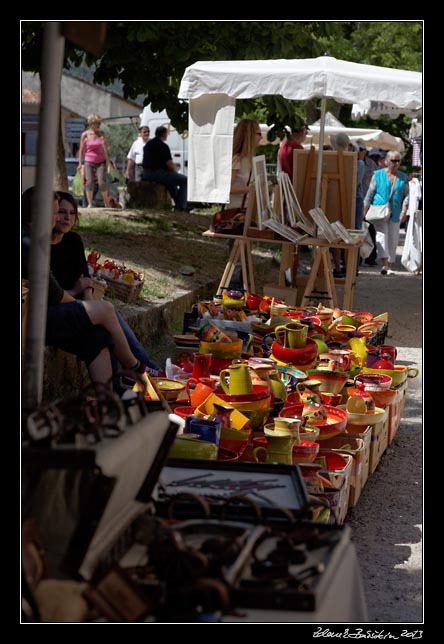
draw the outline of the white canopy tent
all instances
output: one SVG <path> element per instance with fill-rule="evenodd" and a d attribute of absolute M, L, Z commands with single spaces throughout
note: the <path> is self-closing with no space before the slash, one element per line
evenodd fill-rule
<path fill-rule="evenodd" d="M 357 103 L 370 98 L 389 102 L 394 105 L 406 109 L 418 109 L 422 104 L 422 73 L 367 65 L 338 60 L 327 55 L 314 59 L 287 60 L 223 61 L 199 61 L 187 68 L 181 82 L 178 98 L 190 100 L 189 135 L 188 195 L 189 201 L 228 202 L 230 189 L 232 144 L 236 99 L 253 98 L 265 95 L 282 95 L 285 99 L 298 100 L 321 98 L 321 111 L 320 142 L 324 141 L 324 127 L 327 96 L 341 103 Z M 320 204 L 322 144 L 318 160 L 316 195 L 316 205 Z"/>
<path fill-rule="evenodd" d="M 369 100 L 363 100 L 361 103 L 353 104 L 352 109 L 351 116 L 354 121 L 366 116 L 373 119 L 377 119 L 384 115 L 388 115 L 392 118 L 396 118 L 402 114 L 404 114 L 411 118 L 422 118 L 422 107 L 411 109 L 406 109 L 383 101 Z"/>
<path fill-rule="evenodd" d="M 359 139 L 363 140 L 368 148 L 375 147 L 386 150 L 395 150 L 402 153 L 405 148 L 404 143 L 400 137 L 396 137 L 382 130 L 376 129 L 353 128 L 344 126 L 336 117 L 327 111 L 325 118 L 324 137 L 324 143 L 328 137 L 339 132 L 343 132 L 349 136 L 351 140 L 355 140 Z M 321 122 L 320 119 L 309 126 L 309 130 L 306 139 L 305 144 L 319 144 Z"/>

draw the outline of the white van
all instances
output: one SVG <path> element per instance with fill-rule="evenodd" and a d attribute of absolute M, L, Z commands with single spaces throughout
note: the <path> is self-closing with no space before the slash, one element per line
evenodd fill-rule
<path fill-rule="evenodd" d="M 171 125 L 171 121 L 167 114 L 166 110 L 159 112 L 152 112 L 149 104 L 144 109 L 140 116 L 140 122 L 139 127 L 147 125 L 150 129 L 150 138 L 153 138 L 157 127 L 164 126 L 168 128 L 168 136 L 166 141 L 171 151 L 172 158 L 177 168 L 177 172 L 187 175 L 188 163 L 188 133 L 184 132 L 182 135 Z"/>

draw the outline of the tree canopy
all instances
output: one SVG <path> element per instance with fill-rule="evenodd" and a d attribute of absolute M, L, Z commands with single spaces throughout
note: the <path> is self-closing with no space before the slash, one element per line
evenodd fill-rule
<path fill-rule="evenodd" d="M 145 96 L 144 105 L 150 104 L 155 111 L 166 109 L 174 126 L 181 132 L 188 127 L 188 105 L 177 99 L 180 82 L 186 67 L 199 60 L 230 60 L 311 58 L 325 53 L 344 60 L 417 71 L 422 69 L 422 21 L 182 21 L 178 22 L 152 21 L 128 22 L 115 21 L 108 23 L 106 40 L 103 52 L 97 57 L 82 51 L 68 42 L 65 49 L 65 68 L 73 69 L 84 61 L 94 68 L 94 83 L 108 86 L 117 80 L 121 82 L 125 98 L 134 99 L 141 95 Z M 303 122 L 311 123 L 319 117 L 317 101 L 299 102 L 286 100 L 279 96 L 266 96 L 253 100 L 240 100 L 236 102 L 236 116 L 255 116 L 264 122 L 276 124 L 270 135 L 283 134 L 285 124 L 299 125 Z M 43 23 L 23 22 L 22 66 L 25 71 L 37 71 L 39 67 Z M 350 117 L 351 106 L 339 105 L 331 101 L 327 107 L 346 125 L 352 125 Z M 392 132 L 405 137 L 409 124 L 400 116 Z M 387 128 L 387 120 L 375 122 L 364 119 L 355 126 Z"/>

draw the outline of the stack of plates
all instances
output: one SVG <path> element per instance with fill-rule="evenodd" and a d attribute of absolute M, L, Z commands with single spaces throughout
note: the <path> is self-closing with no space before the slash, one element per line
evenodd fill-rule
<path fill-rule="evenodd" d="M 173 338 L 175 342 L 176 346 L 176 355 L 178 356 L 182 353 L 186 353 L 187 355 L 191 355 L 196 352 L 197 354 L 199 351 L 199 338 L 194 334 L 185 334 L 181 335 L 174 335 Z"/>

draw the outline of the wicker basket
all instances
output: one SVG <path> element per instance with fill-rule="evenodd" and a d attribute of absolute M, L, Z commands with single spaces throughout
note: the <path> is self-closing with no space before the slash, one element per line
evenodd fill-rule
<path fill-rule="evenodd" d="M 97 278 L 92 278 L 94 286 L 93 297 L 94 300 L 98 300 L 102 299 L 107 289 L 107 284 L 102 281 L 95 279 Z"/>
<path fill-rule="evenodd" d="M 144 282 L 138 280 L 131 283 L 128 283 L 122 280 L 115 280 L 105 277 L 103 277 L 107 284 L 107 295 L 121 300 L 122 301 L 128 303 L 134 303 L 139 297 Z"/>

